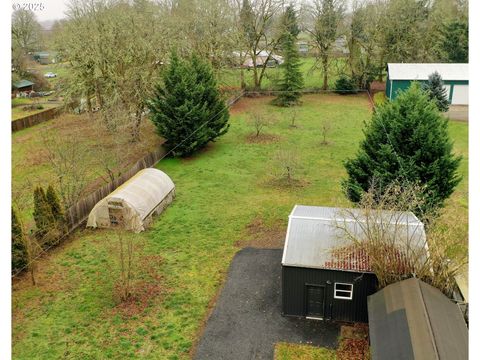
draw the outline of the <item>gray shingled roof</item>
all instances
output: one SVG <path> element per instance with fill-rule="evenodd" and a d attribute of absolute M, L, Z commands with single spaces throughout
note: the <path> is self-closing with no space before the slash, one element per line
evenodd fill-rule
<path fill-rule="evenodd" d="M 290 215 L 287 231 L 282 261 L 282 265 L 286 266 L 331 269 L 360 272 L 371 272 L 370 266 L 364 252 L 352 252 L 347 248 L 353 244 L 345 236 L 344 231 L 338 228 L 339 224 L 348 227 L 349 231 L 360 232 L 358 221 L 362 223 L 360 210 L 324 207 L 296 205 Z M 408 236 L 416 238 L 423 247 L 425 236 L 423 225 L 413 213 L 385 212 L 385 222 L 394 219 L 397 223 L 397 229 L 401 228 Z M 346 248 L 346 253 L 341 255 L 341 260 L 338 253 L 339 248 Z M 335 260 L 332 256 L 332 251 L 336 251 Z M 351 215 L 355 214 L 355 220 Z"/>
<path fill-rule="evenodd" d="M 426 359 L 439 360 L 466 360 L 468 356 L 468 330 L 458 306 L 451 301 L 437 289 L 415 278 L 411 278 L 388 286 L 380 291 L 368 297 L 369 330 L 373 360 L 389 359 L 394 360 Z"/>

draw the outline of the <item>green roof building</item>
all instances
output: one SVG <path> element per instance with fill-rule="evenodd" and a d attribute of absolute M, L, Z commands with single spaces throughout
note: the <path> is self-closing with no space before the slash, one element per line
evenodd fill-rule
<path fill-rule="evenodd" d="M 408 88 L 412 81 L 417 81 L 422 83 L 427 82 L 429 76 L 436 71 L 440 74 L 444 83 L 451 104 L 456 105 L 468 105 L 468 89 L 469 85 L 468 68 L 468 64 L 462 63 L 388 63 L 388 72 L 386 86 L 386 96 L 393 101 L 397 95 L 399 90 L 404 90 Z"/>

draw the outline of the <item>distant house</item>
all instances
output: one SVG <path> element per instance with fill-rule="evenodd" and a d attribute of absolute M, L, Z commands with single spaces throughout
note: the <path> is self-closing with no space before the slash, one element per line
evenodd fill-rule
<path fill-rule="evenodd" d="M 290 214 L 282 261 L 282 311 L 284 315 L 353 322 L 368 322 L 367 297 L 377 291 L 377 279 L 373 271 L 371 262 L 365 251 L 354 246 L 338 228 L 338 224 L 345 221 L 354 228 L 361 222 L 360 217 L 351 218 L 347 214 L 351 214 L 360 210 L 334 208 L 296 205 Z M 397 231 L 410 232 L 420 244 L 424 244 L 425 235 L 423 225 L 411 212 L 385 216 L 388 222 L 394 221 Z M 403 259 L 400 253 L 398 254 L 399 258 Z"/>
<path fill-rule="evenodd" d="M 468 68 L 468 64 L 440 63 L 389 63 L 386 86 L 386 96 L 392 100 L 398 95 L 398 91 L 407 89 L 413 81 L 417 81 L 423 83 L 427 81 L 429 76 L 436 71 L 441 75 L 447 92 L 450 103 L 454 105 L 468 105 L 469 72 Z"/>
<path fill-rule="evenodd" d="M 33 59 L 39 63 L 45 65 L 46 65 L 51 63 L 55 61 L 52 58 L 50 53 L 48 52 L 37 52 L 33 53 Z"/>
<path fill-rule="evenodd" d="M 307 41 L 298 41 L 297 44 L 299 53 L 303 56 L 307 56 L 309 52 L 309 45 Z"/>
<path fill-rule="evenodd" d="M 368 305 L 369 327 L 372 360 L 380 360 L 384 359 L 395 360 L 426 359 L 439 360 L 468 360 L 468 330 L 460 310 L 456 305 L 437 289 L 415 278 L 391 284 L 368 298 Z"/>
<path fill-rule="evenodd" d="M 243 55 L 245 60 L 243 62 L 240 66 L 245 68 L 262 67 L 266 64 L 267 67 L 275 67 L 279 65 L 283 64 L 284 60 L 282 56 L 274 54 L 264 50 L 257 52 L 255 61 L 255 65 L 251 56 L 241 52 L 234 52 L 234 56 L 239 58 Z"/>
<path fill-rule="evenodd" d="M 29 93 L 33 91 L 33 86 L 36 85 L 32 82 L 24 79 L 14 83 L 13 84 L 12 94 L 16 94 L 15 95 L 20 92 L 22 92 Z"/>
<path fill-rule="evenodd" d="M 340 56 L 347 56 L 350 52 L 348 47 L 348 43 L 346 37 L 347 36 L 341 36 L 335 40 L 332 46 L 332 49 L 334 53 Z"/>

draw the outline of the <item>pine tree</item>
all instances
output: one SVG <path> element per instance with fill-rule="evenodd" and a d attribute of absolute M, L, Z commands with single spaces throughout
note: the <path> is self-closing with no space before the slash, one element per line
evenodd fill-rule
<path fill-rule="evenodd" d="M 440 40 L 438 45 L 440 54 L 445 62 L 460 63 L 468 63 L 469 52 L 468 39 L 468 19 L 459 18 L 444 24 L 443 28 L 441 32 Z"/>
<path fill-rule="evenodd" d="M 49 185 L 47 189 L 46 195 L 46 199 L 49 206 L 51 212 L 58 226 L 62 227 L 65 221 L 64 214 L 57 194 L 55 190 L 52 185 Z"/>
<path fill-rule="evenodd" d="M 55 225 L 55 219 L 49 206 L 45 192 L 42 187 L 39 186 L 34 189 L 34 210 L 33 215 L 35 222 L 37 230 L 36 235 L 39 240 L 44 240 Z"/>
<path fill-rule="evenodd" d="M 54 218 L 57 222 L 61 222 L 65 221 L 65 219 L 61 205 L 60 206 L 60 201 L 56 192 L 52 185 L 48 185 L 47 190 L 46 196 L 47 202 L 50 207 L 50 211 L 51 211 Z"/>
<path fill-rule="evenodd" d="M 435 102 L 437 106 L 440 111 L 444 112 L 448 111 L 449 107 L 449 103 L 447 91 L 444 87 L 443 81 L 439 73 L 436 71 L 430 75 L 429 75 L 427 83 L 424 85 L 424 89 L 428 94 L 429 98 Z"/>
<path fill-rule="evenodd" d="M 273 103 L 280 106 L 290 106 L 297 105 L 301 96 L 300 90 L 302 89 L 304 84 L 302 73 L 300 69 L 301 63 L 296 41 L 299 31 L 297 23 L 295 11 L 292 5 L 289 5 L 284 14 L 282 20 L 283 31 L 282 40 L 282 45 L 284 56 L 284 62 L 282 65 L 283 75 L 280 81 L 279 86 L 280 93 Z"/>
<path fill-rule="evenodd" d="M 229 126 L 228 122 L 229 116 L 228 108 L 220 95 L 211 66 L 195 56 L 185 60 L 181 59 L 174 53 L 171 57 L 170 64 L 165 73 L 162 84 L 157 85 L 154 97 L 148 101 L 148 105 L 151 112 L 151 119 L 157 129 L 157 133 L 166 139 L 166 145 L 172 152 L 174 156 L 187 156 L 206 146 L 208 142 L 214 140 L 228 131 Z"/>
<path fill-rule="evenodd" d="M 348 77 L 344 74 L 342 74 L 337 80 L 335 84 L 335 92 L 339 94 L 345 95 L 346 94 L 351 94 L 356 93 L 355 85 L 353 81 Z"/>
<path fill-rule="evenodd" d="M 15 211 L 12 206 L 11 213 L 11 226 L 12 244 L 11 242 L 12 250 L 12 271 L 14 272 L 19 270 L 26 266 L 27 262 L 27 250 L 25 246 L 25 239 L 22 227 L 19 219 Z"/>
<path fill-rule="evenodd" d="M 448 120 L 441 115 L 435 105 L 421 89 L 418 83 L 414 83 L 408 90 L 402 91 L 396 99 L 377 108 L 370 123 L 366 124 L 364 131 L 365 137 L 355 158 L 346 161 L 345 166 L 348 176 L 343 182 L 343 188 L 348 198 L 354 202 L 359 202 L 363 194 L 368 191 L 374 181 L 382 189 L 395 182 L 417 184 L 425 187 L 425 193 L 420 195 L 424 200 L 424 204 L 416 213 L 420 216 L 428 211 L 434 211 L 443 205 L 445 200 L 450 196 L 461 179 L 457 171 L 461 158 L 453 154 L 452 150 L 453 144 L 448 133 Z"/>

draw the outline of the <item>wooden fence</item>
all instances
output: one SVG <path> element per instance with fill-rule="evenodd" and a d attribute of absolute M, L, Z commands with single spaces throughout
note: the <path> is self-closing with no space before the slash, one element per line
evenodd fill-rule
<path fill-rule="evenodd" d="M 54 107 L 56 108 L 51 108 L 38 113 L 34 114 L 18 119 L 12 121 L 12 132 L 14 132 L 25 129 L 52 119 L 59 115 L 63 110 L 59 107 Z"/>
<path fill-rule="evenodd" d="M 137 162 L 127 171 L 118 178 L 111 182 L 104 185 L 92 193 L 82 199 L 68 209 L 65 214 L 68 226 L 68 232 L 72 231 L 87 220 L 89 213 L 98 202 L 132 177 L 139 171 L 146 168 L 154 166 L 167 152 L 162 146 L 161 148 L 148 154 Z M 226 100 L 228 106 L 232 105 L 240 99 L 244 94 L 244 90 L 237 92 Z"/>
<path fill-rule="evenodd" d="M 165 149 L 162 147 L 157 150 L 151 152 L 138 161 L 126 172 L 112 182 L 105 184 L 95 191 L 82 199 L 68 209 L 65 214 L 69 232 L 73 231 L 75 229 L 81 224 L 86 221 L 90 212 L 96 204 L 98 202 L 132 177 L 139 171 L 146 168 L 154 166 L 166 153 Z"/>

